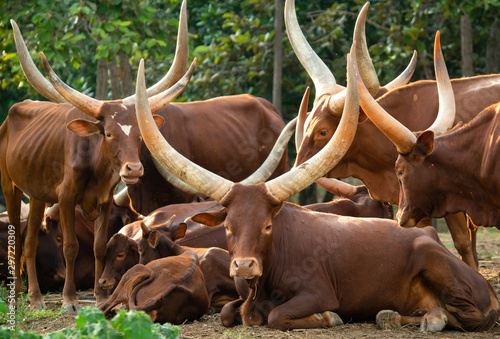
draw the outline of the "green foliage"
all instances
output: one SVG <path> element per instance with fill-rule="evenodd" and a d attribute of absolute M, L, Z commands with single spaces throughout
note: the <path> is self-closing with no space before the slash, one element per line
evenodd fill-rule
<path fill-rule="evenodd" d="M 148 338 L 158 339 L 162 338 L 173 339 L 179 338 L 181 332 L 179 328 L 168 323 L 162 325 L 158 324 L 153 324 L 148 315 L 142 311 L 131 310 L 129 311 L 121 311 L 112 319 L 108 322 L 100 309 L 88 307 L 81 308 L 75 320 L 76 328 L 66 328 L 62 330 L 48 334 L 42 335 L 30 332 L 24 332 L 21 330 L 11 331 L 5 327 L 0 327 L 0 339 L 5 338 L 61 339 L 84 338 L 97 338 L 116 339 L 121 338 L 125 339 Z"/>

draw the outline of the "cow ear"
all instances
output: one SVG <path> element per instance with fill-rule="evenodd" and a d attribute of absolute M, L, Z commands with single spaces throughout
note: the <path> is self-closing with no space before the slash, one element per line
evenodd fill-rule
<path fill-rule="evenodd" d="M 80 136 L 84 137 L 92 135 L 101 133 L 102 131 L 97 122 L 94 122 L 82 119 L 77 119 L 72 121 L 67 125 L 67 129 Z"/>
<path fill-rule="evenodd" d="M 180 222 L 171 232 L 171 236 L 173 241 L 176 241 L 183 238 L 185 236 L 187 228 L 187 224 L 183 222 Z"/>
<path fill-rule="evenodd" d="M 434 132 L 430 130 L 428 130 L 423 132 L 418 136 L 416 146 L 416 151 L 419 156 L 423 156 L 423 157 L 427 156 L 432 153 L 434 146 Z"/>
<path fill-rule="evenodd" d="M 148 237 L 148 243 L 150 247 L 155 248 L 156 248 L 159 242 L 160 235 L 158 231 L 156 230 L 152 230 L 154 231 L 151 231 Z"/>
<path fill-rule="evenodd" d="M 155 114 L 154 113 L 153 117 L 156 124 L 158 128 L 161 128 L 165 123 L 165 121 L 163 117 L 159 115 Z"/>
<path fill-rule="evenodd" d="M 205 212 L 201 212 L 194 215 L 189 218 L 190 219 L 194 222 L 200 223 L 210 227 L 217 226 L 224 222 L 226 218 L 227 214 L 225 208 L 223 208 L 218 210 Z"/>

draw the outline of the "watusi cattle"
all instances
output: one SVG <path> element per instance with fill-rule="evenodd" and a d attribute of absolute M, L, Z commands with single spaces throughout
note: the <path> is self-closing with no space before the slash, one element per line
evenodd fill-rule
<path fill-rule="evenodd" d="M 330 214 L 315 213 L 284 201 L 311 184 L 334 166 L 349 148 L 355 133 L 359 113 L 356 81 L 353 64 L 348 54 L 348 80 L 347 97 L 340 126 L 325 148 L 306 162 L 273 180 L 255 185 L 244 185 L 232 182 L 197 166 L 177 153 L 161 136 L 150 115 L 145 93 L 143 60 L 140 64 L 136 89 L 138 122 L 146 144 L 155 158 L 172 173 L 201 192 L 219 202 L 224 208 L 195 215 L 190 219 L 209 225 L 224 223 L 231 261 L 230 275 L 248 281 L 251 291 L 247 298 L 227 304 L 221 312 L 221 319 L 224 325 L 234 325 L 240 315 L 245 326 L 266 324 L 275 329 L 313 328 L 329 326 L 353 319 L 374 319 L 379 313 L 378 320 L 383 327 L 419 322 L 423 330 L 440 330 L 447 325 L 470 331 L 487 330 L 494 326 L 499 314 L 497 297 L 486 279 L 450 253 L 440 241 L 434 229 L 401 229 L 395 221 L 384 219 L 343 217 Z"/>
<path fill-rule="evenodd" d="M 409 227 L 415 225 L 422 217 L 442 217 L 451 213 L 464 212 L 469 216 L 474 224 L 486 226 L 500 226 L 500 201 L 499 188 L 500 182 L 498 174 L 497 158 L 500 154 L 498 145 L 500 117 L 500 103 L 489 106 L 468 123 L 457 125 L 451 129 L 459 108 L 454 105 L 453 92 L 449 83 L 446 67 L 444 63 L 436 65 L 436 73 L 444 79 L 442 84 L 444 94 L 440 94 L 440 112 L 434 123 L 424 132 L 413 132 L 398 122 L 392 122 L 387 118 L 388 114 L 367 96 L 362 85 L 360 91 L 363 105 L 367 107 L 366 112 L 374 122 L 394 144 L 398 148 L 399 155 L 395 164 L 395 170 L 400 186 L 400 197 L 397 218 L 400 225 Z M 435 39 L 438 43 L 439 32 Z M 436 42 L 436 50 L 440 46 Z M 449 93 L 444 92 L 449 87 Z"/>
<path fill-rule="evenodd" d="M 314 83 L 317 93 L 313 108 L 304 126 L 304 139 L 297 156 L 297 165 L 305 162 L 325 146 L 338 127 L 344 101 L 336 99 L 339 95 L 330 89 L 335 87 L 335 79 L 328 68 L 312 49 L 303 35 L 298 24 L 295 12 L 294 0 L 287 0 L 285 4 L 286 27 L 289 39 L 296 54 Z M 360 122 L 356 136 L 350 148 L 342 159 L 326 176 L 332 178 L 346 178 L 352 176 L 361 180 L 368 189 L 373 199 L 397 205 L 399 198 L 399 184 L 393 168 L 398 156 L 396 148 L 370 120 L 366 120 L 365 112 L 360 110 Z M 411 84 L 395 88 L 378 98 L 377 102 L 393 117 L 411 130 L 416 131 L 427 129 L 435 119 L 439 108 L 436 81 L 418 81 Z M 487 75 L 465 78 L 451 80 L 457 111 L 455 123 L 459 121 L 468 122 L 485 108 L 497 102 L 500 96 L 500 75 Z M 469 229 L 464 215 L 460 213 L 446 215 L 446 220 L 457 250 L 467 264 L 473 268 L 477 267 L 474 257 L 475 250 L 471 248 Z M 363 78 L 370 92 L 375 93 L 373 81 Z M 358 42 L 365 41 L 364 37 L 354 39 Z"/>
<path fill-rule="evenodd" d="M 19 211 L 22 192 L 30 197 L 30 211 L 27 234 L 24 243 L 24 252 L 26 260 L 31 308 L 45 308 L 36 277 L 35 256 L 38 229 L 42 220 L 45 204 L 59 203 L 64 241 L 64 252 L 66 263 L 66 274 L 63 295 L 63 307 L 70 312 L 76 310 L 78 302 L 74 282 L 74 263 L 78 249 L 74 226 L 75 208 L 79 204 L 86 219 L 95 220 L 95 239 L 94 248 L 96 264 L 96 277 L 101 277 L 108 221 L 112 205 L 113 190 L 120 179 L 129 185 L 137 182 L 143 173 L 143 167 L 139 160 L 141 139 L 135 115 L 134 98 L 106 102 L 93 99 L 70 88 L 57 77 L 42 53 L 42 59 L 52 87 L 70 103 L 57 104 L 27 100 L 12 106 L 6 119 L 0 128 L 0 168 L 2 175 L 2 187 L 6 200 L 9 217 L 16 230 L 20 228 Z M 150 97 L 151 103 L 157 110 L 172 101 L 187 84 L 183 83 L 172 86 L 166 97 L 162 95 Z M 95 283 L 95 293 L 98 304 L 106 297 L 106 293 Z M 20 254 L 21 236 L 16 232 L 16 252 Z M 16 276 L 19 276 L 20 256 L 16 256 Z M 16 293 L 21 291 L 20 279 L 16 279 Z M 164 121 L 160 116 L 154 116 L 160 125 Z M 22 40 L 16 31 L 16 42 Z"/>
<path fill-rule="evenodd" d="M 167 232 L 160 232 L 155 229 L 151 229 L 141 222 L 142 236 L 138 243 L 139 259 L 139 263 L 144 265 L 154 260 L 171 256 L 178 256 L 183 254 L 188 250 L 194 251 L 198 257 L 201 269 L 205 279 L 205 284 L 210 302 L 210 313 L 219 312 L 226 303 L 238 299 L 239 295 L 236 289 L 234 279 L 229 276 L 230 258 L 227 251 L 218 247 L 202 248 L 195 248 L 178 245 L 178 241 L 186 235 L 187 223 L 181 223 L 176 226 L 170 226 Z M 244 294 L 247 295 L 248 291 Z"/>
<path fill-rule="evenodd" d="M 106 246 L 105 262 L 103 272 L 99 280 L 101 287 L 108 290 L 116 286 L 125 272 L 139 262 L 138 243 L 142 237 L 141 220 L 125 226 L 116 234 L 111 237 Z M 213 206 L 217 206 L 218 202 L 208 201 L 206 202 L 168 205 L 153 212 L 142 220 L 147 226 L 162 233 L 169 232 L 170 226 L 175 227 L 189 217 L 198 212 L 213 209 Z M 219 247 L 227 250 L 227 246 L 224 229 L 222 226 L 216 227 L 209 227 L 187 220 L 187 231 L 183 238 L 178 240 L 179 245 L 193 247 Z M 174 213 L 178 213 L 173 220 L 172 217 Z"/>
<path fill-rule="evenodd" d="M 126 273 L 109 299 L 99 307 L 105 314 L 109 314 L 118 304 L 124 304 L 126 308 L 145 311 L 153 321 L 160 323 L 168 322 L 175 324 L 179 324 L 197 319 L 204 315 L 209 307 L 209 300 L 202 271 L 199 264 L 197 256 L 193 251 L 186 251 L 180 256 L 163 258 L 153 261 L 146 265 L 137 264 Z"/>

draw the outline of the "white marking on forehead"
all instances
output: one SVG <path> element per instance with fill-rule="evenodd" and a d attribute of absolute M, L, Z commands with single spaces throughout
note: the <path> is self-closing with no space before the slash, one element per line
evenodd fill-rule
<path fill-rule="evenodd" d="M 118 112 L 115 112 L 112 116 L 111 114 L 111 118 L 114 119 Z"/>
<path fill-rule="evenodd" d="M 132 126 L 128 125 L 126 125 L 122 126 L 122 125 L 118 123 L 118 124 L 121 128 L 124 133 L 128 136 L 129 136 Z"/>

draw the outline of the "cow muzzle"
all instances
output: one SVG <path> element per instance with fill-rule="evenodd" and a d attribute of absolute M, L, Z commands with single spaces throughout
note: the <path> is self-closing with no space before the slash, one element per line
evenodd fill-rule
<path fill-rule="evenodd" d="M 262 276 L 262 267 L 255 258 L 237 258 L 232 260 L 230 268 L 230 277 L 236 277 L 242 279 L 250 280 L 256 277 Z"/>
<path fill-rule="evenodd" d="M 112 289 L 116 284 L 116 280 L 112 278 L 111 279 L 101 278 L 99 281 L 99 286 L 100 284 L 101 288 L 108 290 L 108 289 Z"/>
<path fill-rule="evenodd" d="M 414 227 L 416 224 L 417 223 L 415 218 L 411 218 L 409 214 L 406 210 L 402 209 L 399 209 L 397 213 L 397 220 L 399 225 L 406 228 L 410 227 Z"/>
<path fill-rule="evenodd" d="M 140 162 L 138 163 L 126 163 L 121 169 L 120 174 L 122 181 L 126 184 L 134 184 L 138 182 L 140 176 L 141 177 L 142 176 L 144 172 L 142 164 Z"/>

